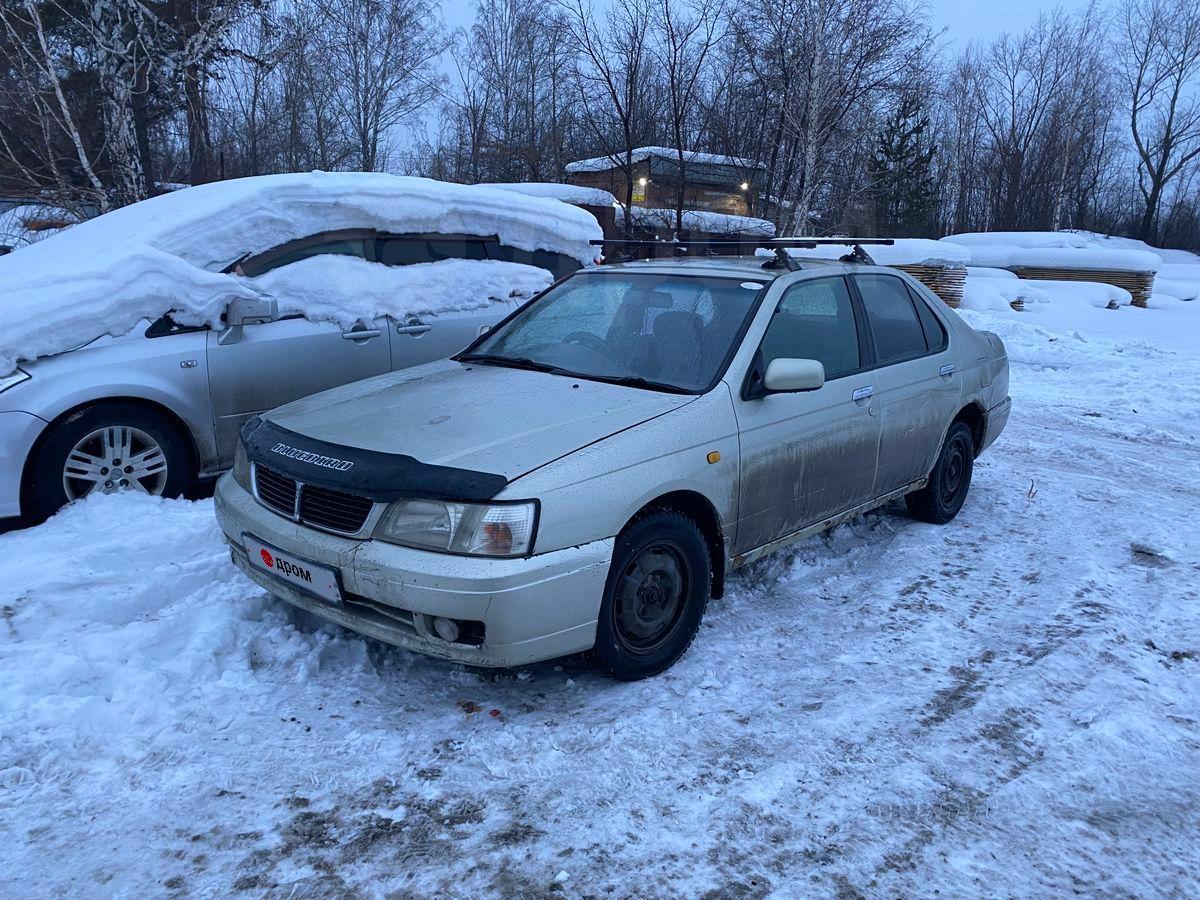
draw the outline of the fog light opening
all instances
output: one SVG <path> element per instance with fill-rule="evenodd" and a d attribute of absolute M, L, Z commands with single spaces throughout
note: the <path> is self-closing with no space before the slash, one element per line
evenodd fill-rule
<path fill-rule="evenodd" d="M 442 617 L 435 617 L 433 621 L 433 626 L 436 633 L 442 640 L 451 643 L 458 642 L 460 635 L 460 630 L 458 624 L 453 620 Z"/>

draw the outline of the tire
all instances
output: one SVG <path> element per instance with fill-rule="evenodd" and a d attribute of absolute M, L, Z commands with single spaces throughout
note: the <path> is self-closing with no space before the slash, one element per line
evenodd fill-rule
<path fill-rule="evenodd" d="M 51 427 L 33 452 L 25 493 L 25 509 L 34 521 L 42 521 L 72 500 L 79 499 L 97 489 L 106 492 L 128 489 L 169 497 L 178 497 L 189 487 L 192 474 L 191 459 L 186 439 L 175 425 L 164 416 L 135 403 L 113 402 L 82 408 Z M 133 455 L 114 465 L 122 446 Z M 67 461 L 75 453 L 70 470 Z M 140 464 L 136 470 L 129 461 Z"/>
<path fill-rule="evenodd" d="M 680 513 L 664 510 L 651 512 L 636 519 L 618 536 L 602 602 L 593 656 L 602 672 L 619 680 L 632 681 L 656 675 L 673 665 L 686 651 L 696 635 L 711 593 L 711 562 L 706 540 L 694 520 Z"/>
<path fill-rule="evenodd" d="M 962 507 L 969 491 L 973 471 L 974 443 L 970 428 L 964 422 L 956 421 L 951 425 L 938 458 L 931 472 L 926 487 L 905 496 L 905 501 L 910 514 L 916 519 L 935 524 L 945 524 L 954 519 Z"/>

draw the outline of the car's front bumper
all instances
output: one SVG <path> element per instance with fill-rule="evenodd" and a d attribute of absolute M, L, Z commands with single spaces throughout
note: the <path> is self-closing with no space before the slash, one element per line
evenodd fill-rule
<path fill-rule="evenodd" d="M 495 559 L 455 556 L 401 547 L 379 541 L 347 539 L 299 525 L 262 506 L 227 474 L 219 480 L 215 498 L 217 519 L 230 546 L 232 558 L 244 573 L 267 591 L 295 605 L 354 630 L 412 650 L 475 665 L 507 667 L 558 657 L 591 648 L 595 640 L 596 622 L 613 549 L 612 538 L 521 559 Z M 246 532 L 295 556 L 338 571 L 344 603 L 330 604 L 250 564 L 242 539 Z M 445 642 L 432 631 L 432 617 L 484 622 L 485 636 L 481 646 Z"/>
<path fill-rule="evenodd" d="M 47 424 L 43 419 L 29 413 L 17 411 L 0 412 L 0 518 L 20 516 L 20 498 L 23 469 L 29 453 L 38 436 Z"/>

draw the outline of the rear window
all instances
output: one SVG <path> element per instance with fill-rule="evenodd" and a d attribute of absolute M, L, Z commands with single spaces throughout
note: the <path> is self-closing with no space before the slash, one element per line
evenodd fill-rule
<path fill-rule="evenodd" d="M 877 364 L 884 365 L 924 355 L 928 352 L 925 333 L 905 283 L 901 279 L 888 275 L 862 274 L 854 276 L 862 297 L 875 347 Z"/>
<path fill-rule="evenodd" d="M 556 280 L 574 272 L 581 267 L 578 261 L 569 256 L 544 250 L 528 251 L 496 243 L 490 243 L 487 248 L 489 258 L 535 266 L 550 271 Z"/>
<path fill-rule="evenodd" d="M 931 352 L 939 352 L 945 349 L 947 345 L 947 334 L 944 327 L 931 310 L 927 301 L 909 287 L 910 296 L 917 309 L 928 347 Z"/>

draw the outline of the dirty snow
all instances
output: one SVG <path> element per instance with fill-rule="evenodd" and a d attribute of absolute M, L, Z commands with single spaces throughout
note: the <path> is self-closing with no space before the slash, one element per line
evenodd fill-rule
<path fill-rule="evenodd" d="M 547 270 L 533 266 L 494 260 L 449 259 L 436 262 L 393 267 L 346 256 L 318 255 L 269 271 L 254 280 L 259 289 L 278 300 L 281 311 L 303 312 L 310 318 L 334 321 L 346 328 L 383 314 L 401 318 L 412 315 L 431 315 L 487 307 L 492 300 L 525 299 L 550 285 L 554 278 Z"/>
<path fill-rule="evenodd" d="M 588 241 L 603 236 L 594 217 L 581 209 L 555 201 L 481 187 L 373 173 L 310 173 L 230 179 L 164 194 L 84 222 L 0 260 L 0 374 L 9 373 L 16 361 L 62 352 L 105 334 L 123 334 L 142 320 L 173 311 L 181 324 L 217 323 L 230 298 L 261 296 L 253 280 L 219 272 L 245 254 L 261 252 L 289 241 L 333 229 L 373 227 L 383 232 L 499 235 L 502 242 L 521 249 L 558 251 L 589 265 L 595 254 Z"/>
<path fill-rule="evenodd" d="M 364 640 L 275 603 L 229 566 L 208 502 L 163 501 L 141 496 L 100 497 L 68 508 L 42 527 L 0 536 L 0 832 L 0 871 L 19 874 L 21 896 L 570 896 L 1191 896 L 1200 894 L 1200 534 L 1193 523 L 1200 487 L 1200 304 L 1110 310 L 1049 302 L 1024 313 L 966 311 L 967 320 L 1002 334 L 1012 361 L 1013 419 L 997 445 L 980 459 L 966 509 L 946 528 L 914 523 L 897 504 L 770 558 L 733 577 L 726 599 L 714 602 L 692 651 L 665 676 L 632 685 L 603 681 L 573 660 L 495 674 L 471 671 Z"/>

